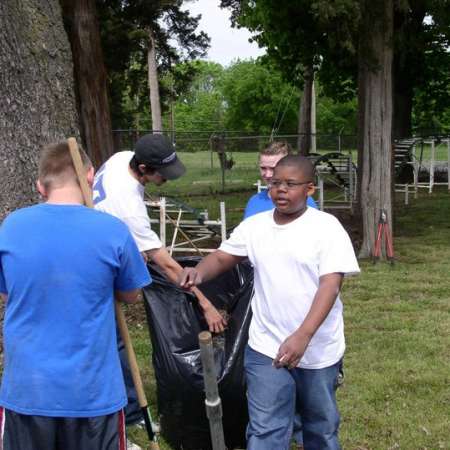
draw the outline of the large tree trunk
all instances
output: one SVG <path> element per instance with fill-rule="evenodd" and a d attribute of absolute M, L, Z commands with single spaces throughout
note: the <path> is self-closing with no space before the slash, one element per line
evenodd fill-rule
<path fill-rule="evenodd" d="M 370 0 L 363 1 L 365 14 L 362 25 L 365 30 L 372 30 L 361 38 L 359 50 L 359 71 L 358 75 L 359 101 L 359 126 L 358 137 L 359 165 L 358 163 L 360 181 L 359 197 L 362 217 L 363 239 L 359 257 L 368 257 L 372 255 L 375 241 L 377 225 L 382 209 L 386 212 L 389 227 L 392 231 L 392 144 L 391 140 L 392 118 L 392 55 L 393 5 L 392 0 L 384 0 L 378 3 L 380 10 L 376 11 L 376 16 L 371 9 Z M 373 16 L 379 18 L 374 24 Z"/>
<path fill-rule="evenodd" d="M 312 92 L 314 77 L 314 73 L 312 68 L 310 68 L 305 71 L 304 78 L 304 87 L 303 94 L 300 101 L 298 131 L 299 136 L 297 143 L 299 154 L 307 156 L 309 154 L 311 147 L 311 122 Z"/>
<path fill-rule="evenodd" d="M 88 153 L 97 168 L 113 153 L 113 141 L 109 102 L 107 91 L 107 75 L 104 62 L 101 44 L 99 27 L 96 15 L 95 0 L 60 0 L 63 10 L 64 19 L 72 50 L 78 109 L 80 117 L 82 137 Z"/>
<path fill-rule="evenodd" d="M 162 123 L 161 109 L 159 91 L 158 77 L 156 55 L 155 40 L 151 29 L 149 29 L 148 64 L 148 80 L 150 93 L 149 94 L 150 98 L 152 122 L 152 126 L 153 132 L 160 132 L 163 130 Z"/>
<path fill-rule="evenodd" d="M 10 211 L 36 201 L 37 197 L 35 186 L 39 149 L 42 145 L 61 140 L 78 133 L 77 118 L 74 91 L 72 58 L 69 43 L 63 25 L 60 6 L 57 0 L 0 0 L 0 7 L 0 203 L 0 221 Z"/>

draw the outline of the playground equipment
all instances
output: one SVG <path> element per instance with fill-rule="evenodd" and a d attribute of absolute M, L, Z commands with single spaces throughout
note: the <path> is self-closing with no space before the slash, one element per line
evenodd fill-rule
<path fill-rule="evenodd" d="M 426 188 L 431 195 L 434 185 L 447 185 L 450 192 L 450 179 L 449 175 L 450 163 L 450 138 L 447 138 L 441 139 L 422 140 L 419 158 L 417 158 L 416 151 L 416 145 L 413 146 L 412 151 L 414 174 L 414 183 L 416 195 L 419 188 Z M 447 172 L 447 182 L 436 182 L 435 179 L 436 168 L 446 166 Z M 437 160 L 436 155 L 438 148 L 447 145 L 447 160 Z M 422 168 L 428 169 L 429 175 L 428 181 L 424 182 L 419 182 L 419 175 Z M 424 145 L 430 145 L 430 160 L 424 160 Z"/>
<path fill-rule="evenodd" d="M 319 192 L 319 206 L 321 210 L 328 209 L 352 209 L 356 197 L 357 179 L 357 174 L 356 167 L 352 160 L 352 155 L 338 152 L 332 152 L 321 155 L 317 154 L 310 155 L 313 159 L 317 177 L 317 188 Z M 325 188 L 328 187 L 326 196 Z"/>
<path fill-rule="evenodd" d="M 150 223 L 159 225 L 159 234 L 162 244 L 167 247 L 170 255 L 175 252 L 196 253 L 201 256 L 212 251 L 216 250 L 217 246 L 213 248 L 203 248 L 198 244 L 203 243 L 211 243 L 211 241 L 217 241 L 219 237 L 221 242 L 225 241 L 227 236 L 226 227 L 226 217 L 225 202 L 220 202 L 220 218 L 211 221 L 207 210 L 201 211 L 173 198 L 160 197 L 156 199 L 146 196 L 146 204 L 149 209 Z M 167 245 L 167 238 L 172 230 L 170 245 Z M 152 211 L 158 211 L 158 218 L 151 218 L 156 215 Z"/>
<path fill-rule="evenodd" d="M 431 195 L 434 185 L 447 185 L 450 192 L 450 179 L 449 175 L 450 163 L 450 138 L 433 138 L 429 139 L 417 138 L 411 138 L 398 141 L 394 144 L 394 163 L 396 178 L 399 182 L 395 183 L 395 191 L 400 192 L 405 194 L 405 205 L 409 204 L 409 195 L 412 193 L 416 199 L 420 188 L 427 189 Z M 447 182 L 439 182 L 435 181 L 435 177 L 437 169 L 444 169 L 440 172 L 447 172 Z M 441 146 L 447 146 L 447 160 L 440 160 L 436 159 L 437 152 Z M 425 181 L 419 181 L 420 176 L 426 173 L 428 179 Z M 425 147 L 429 147 L 429 159 L 425 158 Z M 407 182 L 409 178 L 411 183 Z M 420 148 L 420 153 L 417 149 Z"/>

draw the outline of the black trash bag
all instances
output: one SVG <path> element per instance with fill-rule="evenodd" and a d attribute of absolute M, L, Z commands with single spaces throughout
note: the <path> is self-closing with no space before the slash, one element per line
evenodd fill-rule
<path fill-rule="evenodd" d="M 154 282 L 144 290 L 145 305 L 153 349 L 152 357 L 157 387 L 157 399 L 162 433 L 164 437 L 175 449 L 192 450 L 208 450 L 212 449 L 208 420 L 206 416 L 204 387 L 198 339 L 198 334 L 208 327 L 194 296 L 179 289 L 165 279 L 154 265 L 148 265 Z M 219 384 L 219 393 L 222 401 L 225 442 L 228 449 L 245 448 L 245 431 L 248 420 L 248 415 L 243 364 L 245 346 L 248 340 L 248 330 L 251 318 L 250 302 L 253 289 L 253 269 L 249 263 L 242 263 L 232 270 L 211 281 L 199 286 L 203 292 L 219 310 L 226 310 L 228 317 L 228 326 L 225 332 L 213 338 L 214 354 Z M 178 258 L 179 263 L 184 266 L 195 266 L 200 259 L 196 257 Z"/>

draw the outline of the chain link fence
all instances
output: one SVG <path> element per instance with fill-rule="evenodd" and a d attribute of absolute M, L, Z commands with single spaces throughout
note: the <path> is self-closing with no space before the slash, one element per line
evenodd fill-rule
<path fill-rule="evenodd" d="M 256 190 L 255 183 L 259 179 L 258 162 L 258 153 L 272 140 L 285 140 L 293 147 L 294 151 L 299 147 L 299 141 L 306 136 L 298 134 L 280 135 L 272 137 L 268 135 L 248 134 L 236 131 L 211 132 L 201 131 L 179 132 L 166 131 L 162 132 L 173 142 L 178 154 L 188 170 L 185 176 L 164 186 L 165 194 L 186 195 L 196 195 Z M 337 135 L 317 134 L 311 136 L 311 153 L 323 154 L 333 152 L 356 153 L 356 135 Z M 114 151 L 133 150 L 136 142 L 142 135 L 153 132 L 150 130 L 114 130 L 113 134 L 114 138 Z"/>

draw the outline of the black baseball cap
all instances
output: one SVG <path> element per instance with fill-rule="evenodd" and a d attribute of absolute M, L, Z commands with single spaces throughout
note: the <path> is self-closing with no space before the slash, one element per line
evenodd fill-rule
<path fill-rule="evenodd" d="M 166 179 L 173 180 L 180 177 L 185 173 L 186 169 L 177 156 L 174 148 L 170 141 L 164 136 L 160 134 L 148 134 L 141 137 L 137 142 L 135 146 L 135 158 L 139 164 L 144 164 L 154 169 Z"/>

